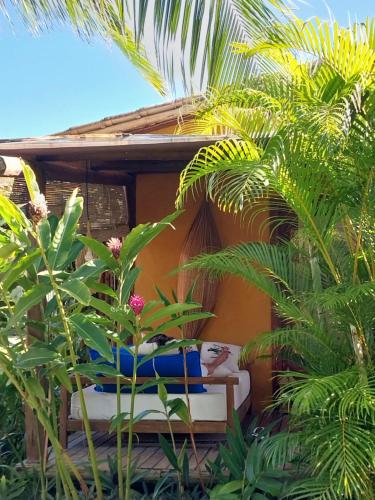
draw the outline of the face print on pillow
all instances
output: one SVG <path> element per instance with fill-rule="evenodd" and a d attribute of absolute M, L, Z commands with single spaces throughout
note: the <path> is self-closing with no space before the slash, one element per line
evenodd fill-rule
<path fill-rule="evenodd" d="M 219 342 L 203 342 L 201 350 L 201 362 L 209 364 L 226 349 L 228 351 L 229 355 L 225 361 L 216 368 L 214 374 L 218 376 L 225 376 L 231 373 L 239 371 L 239 360 L 240 356 L 241 346 L 230 344 L 223 343 Z"/>

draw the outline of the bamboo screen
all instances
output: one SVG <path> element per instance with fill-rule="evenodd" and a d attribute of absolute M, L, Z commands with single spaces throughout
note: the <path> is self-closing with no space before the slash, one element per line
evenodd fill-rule
<path fill-rule="evenodd" d="M 98 184 L 78 184 L 69 182 L 57 181 L 47 181 L 46 188 L 46 195 L 49 211 L 54 214 L 60 217 L 63 212 L 65 204 L 72 191 L 77 187 L 79 188 L 79 194 L 83 196 L 84 200 L 84 209 L 81 219 L 80 230 L 83 234 L 87 232 L 87 218 L 90 222 L 90 232 L 92 236 L 102 241 L 106 241 L 111 237 L 121 237 L 126 235 L 129 231 L 128 222 L 128 208 L 126 192 L 126 188 L 122 186 L 110 186 Z M 18 204 L 23 205 L 27 204 L 28 200 L 28 195 L 26 186 L 23 177 L 19 177 L 14 179 L 0 177 L 0 188 L 3 193 L 9 196 L 11 200 Z"/>
<path fill-rule="evenodd" d="M 83 233 L 87 233 L 87 221 L 89 218 L 91 235 L 96 238 L 105 241 L 112 237 L 120 237 L 125 236 L 128 232 L 128 209 L 126 193 L 126 188 L 122 186 L 111 186 L 96 184 L 76 184 L 68 182 L 58 181 L 47 182 L 46 189 L 46 197 L 48 205 L 50 211 L 58 216 L 62 215 L 66 201 L 73 190 L 77 187 L 79 188 L 79 194 L 83 196 L 84 200 L 84 207 L 80 225 L 80 229 Z"/>

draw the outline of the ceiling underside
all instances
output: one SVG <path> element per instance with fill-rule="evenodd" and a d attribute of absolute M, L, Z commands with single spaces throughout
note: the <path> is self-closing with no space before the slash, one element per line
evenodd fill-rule
<path fill-rule="evenodd" d="M 164 135 L 143 134 L 135 135 L 102 134 L 104 135 L 71 137 L 65 136 L 49 136 L 40 138 L 13 140 L 0 142 L 0 155 L 19 157 L 41 169 L 47 179 L 69 181 L 125 185 L 133 181 L 134 175 L 139 174 L 180 172 L 189 162 L 201 147 L 208 146 L 225 137 L 220 136 Z"/>

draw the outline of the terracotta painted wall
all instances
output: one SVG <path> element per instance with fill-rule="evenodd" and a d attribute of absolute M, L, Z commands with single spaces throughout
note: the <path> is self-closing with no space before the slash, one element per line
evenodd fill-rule
<path fill-rule="evenodd" d="M 216 318 L 210 319 L 204 330 L 201 339 L 206 340 L 214 340 L 243 345 L 258 334 L 271 329 L 271 308 L 269 299 L 237 277 L 227 277 L 220 283 L 215 311 Z M 199 203 L 189 199 L 184 213 L 175 223 L 176 229 L 167 228 L 141 255 L 137 264 L 143 269 L 137 287 L 137 292 L 143 295 L 148 300 L 156 298 L 155 285 L 168 293 L 177 287 L 177 277 L 169 274 L 178 264 L 182 245 L 199 207 Z M 149 174 L 137 176 L 136 211 L 136 222 L 140 223 L 157 221 L 173 211 L 178 182 L 178 174 Z M 259 227 L 248 227 L 231 215 L 223 213 L 214 207 L 213 211 L 223 246 L 226 246 L 245 241 L 260 240 Z M 264 406 L 265 402 L 269 402 L 271 395 L 271 361 L 258 361 L 251 363 L 252 388 L 254 406 L 258 409 Z M 263 233 L 263 239 L 269 235 Z"/>

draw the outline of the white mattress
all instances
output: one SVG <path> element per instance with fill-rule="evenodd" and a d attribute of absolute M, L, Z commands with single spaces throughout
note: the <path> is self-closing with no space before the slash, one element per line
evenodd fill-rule
<path fill-rule="evenodd" d="M 192 418 L 195 422 L 204 420 L 213 421 L 225 421 L 227 417 L 225 387 L 224 385 L 206 385 L 207 393 L 189 394 Z M 116 415 L 116 394 L 112 393 L 97 392 L 94 385 L 84 388 L 84 395 L 89 419 L 108 420 Z M 229 376 L 239 377 L 239 385 L 234 385 L 234 401 L 236 410 L 241 405 L 250 392 L 250 377 L 248 371 L 240 371 Z M 154 410 L 160 411 L 164 410 L 157 394 L 137 394 L 135 400 L 135 416 L 146 410 Z M 82 419 L 82 413 L 78 393 L 74 392 L 71 398 L 71 418 L 76 419 Z M 130 394 L 121 394 L 121 412 L 129 411 L 130 403 Z M 161 420 L 165 419 L 164 415 L 157 413 L 150 413 L 143 420 Z M 186 399 L 185 395 L 181 394 L 169 394 L 168 399 L 180 398 Z M 174 420 L 180 420 L 175 414 L 171 419 Z"/>

